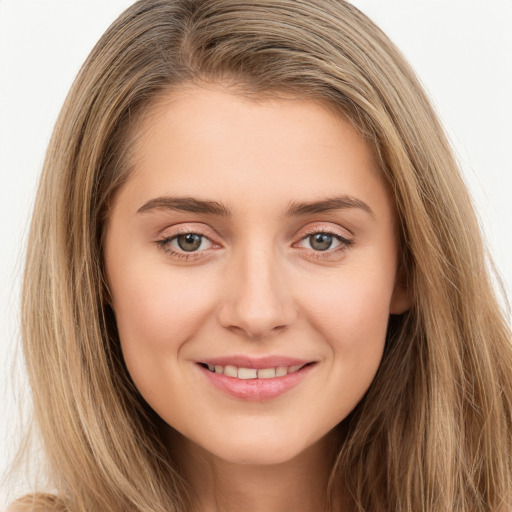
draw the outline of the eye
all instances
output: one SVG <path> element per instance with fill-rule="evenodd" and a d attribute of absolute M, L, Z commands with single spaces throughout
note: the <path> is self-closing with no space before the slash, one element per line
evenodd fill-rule
<path fill-rule="evenodd" d="M 189 232 L 182 232 L 174 235 L 168 236 L 160 240 L 156 240 L 156 244 L 166 253 L 173 257 L 184 260 L 195 259 L 204 256 L 209 249 L 214 248 L 214 244 L 207 236 L 191 231 Z"/>
<path fill-rule="evenodd" d="M 340 243 L 332 234 L 328 233 L 317 233 L 308 236 L 305 240 L 309 242 L 310 247 L 316 251 L 325 251 L 332 248 L 333 244 Z"/>
<path fill-rule="evenodd" d="M 346 238 L 337 229 L 329 227 L 318 226 L 309 229 L 302 237 L 294 246 L 306 251 L 305 255 L 319 259 L 336 261 L 343 256 L 344 252 L 355 242 L 352 239 Z"/>
<path fill-rule="evenodd" d="M 206 249 L 210 247 L 211 243 L 205 236 L 194 233 L 188 233 L 186 234 L 182 234 L 175 237 L 170 240 L 170 244 L 175 247 L 186 252 L 193 252 Z"/>
<path fill-rule="evenodd" d="M 313 233 L 306 236 L 297 244 L 298 246 L 318 252 L 322 252 L 330 250 L 335 250 L 347 247 L 352 244 L 352 241 L 337 234 L 322 231 Z"/>

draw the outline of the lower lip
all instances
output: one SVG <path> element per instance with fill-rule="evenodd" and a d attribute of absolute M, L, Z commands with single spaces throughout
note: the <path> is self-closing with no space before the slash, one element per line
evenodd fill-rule
<path fill-rule="evenodd" d="M 316 364 L 310 364 L 295 372 L 284 376 L 265 379 L 240 379 L 212 372 L 200 365 L 198 367 L 214 386 L 218 389 L 234 397 L 247 400 L 260 401 L 275 398 L 291 390 L 301 383 L 304 378 L 308 375 Z"/>

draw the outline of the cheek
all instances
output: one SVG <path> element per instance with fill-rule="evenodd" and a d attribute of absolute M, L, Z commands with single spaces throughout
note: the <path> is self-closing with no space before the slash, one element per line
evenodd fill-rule
<path fill-rule="evenodd" d="M 148 379 L 152 372 L 144 370 L 158 368 L 164 359 L 168 365 L 179 361 L 180 347 L 195 335 L 213 305 L 212 295 L 214 288 L 203 280 L 200 287 L 195 280 L 188 279 L 178 272 L 173 272 L 170 267 L 149 263 L 133 258 L 131 261 L 127 259 L 115 267 L 109 276 L 114 302 L 115 315 L 124 358 L 131 375 L 139 388 L 144 387 L 142 381 Z"/>
<path fill-rule="evenodd" d="M 341 272 L 334 278 L 325 283 L 324 287 L 317 287 L 316 292 L 309 294 L 306 300 L 309 304 L 308 308 L 312 313 L 317 329 L 324 331 L 327 337 L 333 340 L 333 348 L 340 351 L 347 350 L 357 341 L 357 345 L 371 343 L 375 335 L 385 333 L 389 316 L 390 303 L 393 290 L 393 281 L 387 273 L 376 270 L 370 270 L 366 267 L 358 269 L 352 267 Z"/>
<path fill-rule="evenodd" d="M 393 272 L 389 273 L 376 265 L 371 271 L 368 266 L 346 268 L 339 272 L 322 287 L 316 287 L 316 293 L 308 294 L 308 309 L 310 322 L 326 342 L 332 363 L 333 372 L 330 377 L 333 381 L 332 389 L 343 389 L 347 396 L 353 397 L 344 405 L 349 405 L 349 409 L 357 404 L 371 383 L 380 364 L 384 348 L 389 317 L 390 302 L 393 290 Z M 342 415 L 349 411 L 342 410 Z"/>
<path fill-rule="evenodd" d="M 168 282 L 160 274 L 157 279 L 152 279 L 148 274 L 139 277 L 132 274 L 116 289 L 115 298 L 115 308 L 118 325 L 123 341 L 132 340 L 146 343 L 148 345 L 155 345 L 162 341 L 166 346 L 169 340 L 175 340 L 177 332 L 186 336 L 194 324 L 194 320 L 200 313 L 201 305 L 196 294 L 190 290 L 179 291 L 179 284 L 175 282 Z"/>

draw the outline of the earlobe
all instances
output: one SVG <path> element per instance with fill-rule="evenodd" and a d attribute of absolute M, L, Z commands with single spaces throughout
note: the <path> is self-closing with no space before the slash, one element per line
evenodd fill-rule
<path fill-rule="evenodd" d="M 410 309 L 412 301 L 408 291 L 407 287 L 397 283 L 393 292 L 390 305 L 390 314 L 400 315 L 404 313 Z"/>
<path fill-rule="evenodd" d="M 390 314 L 400 315 L 404 313 L 410 309 L 412 302 L 412 298 L 406 272 L 403 268 L 397 272 L 397 276 L 390 304 Z"/>

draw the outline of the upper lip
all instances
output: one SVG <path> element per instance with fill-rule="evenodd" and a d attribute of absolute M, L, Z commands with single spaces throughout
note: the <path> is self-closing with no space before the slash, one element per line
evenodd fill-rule
<path fill-rule="evenodd" d="M 233 356 L 230 356 L 207 358 L 196 362 L 211 365 L 227 366 L 230 365 L 240 368 L 246 368 L 259 369 L 296 366 L 303 366 L 314 361 L 285 356 L 276 355 L 274 356 L 255 357 L 240 355 Z"/>

